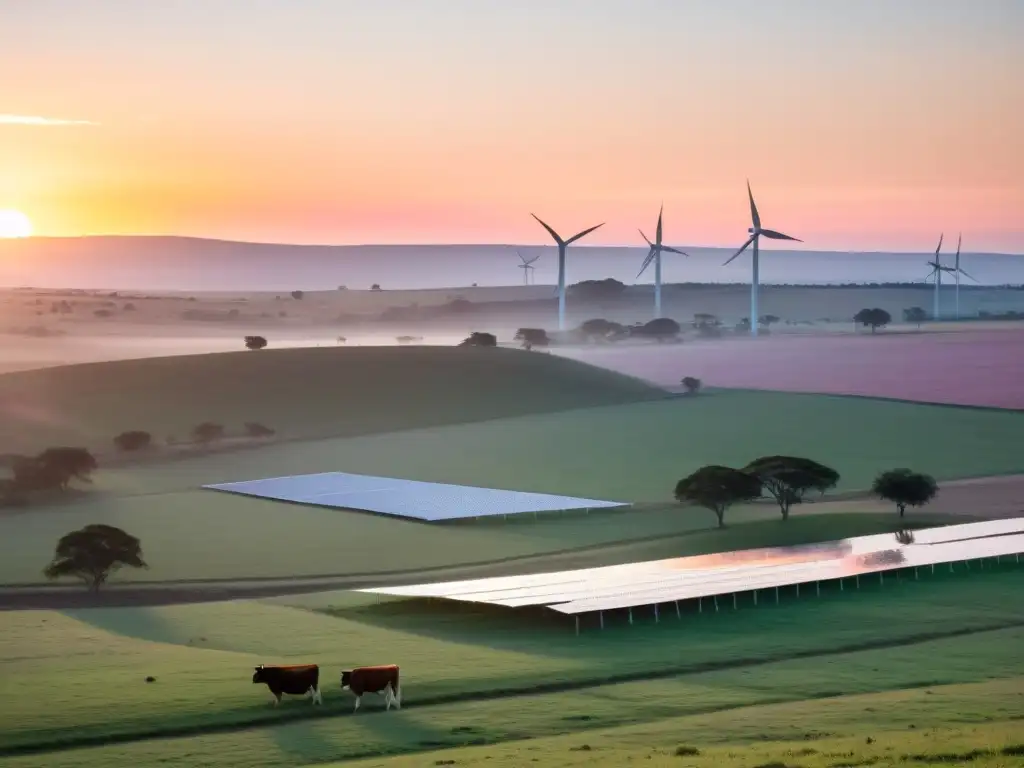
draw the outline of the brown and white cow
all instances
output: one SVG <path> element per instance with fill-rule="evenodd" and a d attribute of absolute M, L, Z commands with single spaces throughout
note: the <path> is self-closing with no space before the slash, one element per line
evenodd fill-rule
<path fill-rule="evenodd" d="M 267 685 L 273 697 L 275 706 L 279 705 L 283 694 L 296 695 L 303 695 L 312 698 L 313 704 L 322 704 L 322 699 L 319 687 L 319 667 L 315 664 L 308 665 L 276 666 L 258 665 L 255 669 L 253 680 L 254 684 L 262 683 Z"/>
<path fill-rule="evenodd" d="M 355 696 L 355 704 L 353 712 L 357 711 L 364 693 L 384 694 L 386 703 L 386 709 L 390 711 L 391 703 L 395 704 L 397 709 L 401 709 L 401 688 L 399 672 L 399 667 L 395 665 L 384 665 L 357 668 L 347 671 L 342 671 L 340 680 L 342 689 L 348 688 Z"/>

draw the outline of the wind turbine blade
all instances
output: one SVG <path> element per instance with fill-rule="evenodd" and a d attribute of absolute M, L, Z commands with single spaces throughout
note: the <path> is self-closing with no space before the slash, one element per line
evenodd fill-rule
<path fill-rule="evenodd" d="M 945 233 L 940 233 L 940 239 L 935 252 L 936 260 L 938 260 L 940 250 L 942 245 L 944 234 Z"/>
<path fill-rule="evenodd" d="M 977 279 L 972 276 L 962 269 L 955 270 L 958 271 L 966 277 L 975 282 L 979 282 Z"/>
<path fill-rule="evenodd" d="M 518 250 L 516 252 L 518 256 L 523 264 L 524 265 L 528 263 L 527 261 Z"/>
<path fill-rule="evenodd" d="M 689 257 L 689 254 L 678 249 L 663 245 L 661 248 L 662 251 L 669 252 Z"/>
<path fill-rule="evenodd" d="M 752 235 L 735 254 L 726 261 L 723 266 L 727 265 L 735 259 L 745 251 L 755 239 L 756 235 Z"/>
<path fill-rule="evenodd" d="M 564 244 L 562 240 L 558 234 L 547 224 L 533 213 L 531 214 L 547 231 L 550 234 L 557 244 L 562 245 Z"/>
<path fill-rule="evenodd" d="M 653 248 L 655 246 L 651 242 L 642 231 L 643 230 L 638 229 L 638 231 L 649 246 Z"/>
<path fill-rule="evenodd" d="M 960 256 L 962 237 L 962 232 L 958 236 L 958 241 L 955 259 L 955 268 L 959 269 L 960 260 Z"/>
<path fill-rule="evenodd" d="M 773 230 L 762 229 L 760 234 L 770 239 L 787 240 L 799 242 L 804 242 L 798 239 Z"/>
<path fill-rule="evenodd" d="M 539 253 L 528 260 L 525 261 L 526 266 L 531 265 L 535 262 L 540 258 L 540 257 Z"/>
<path fill-rule="evenodd" d="M 659 214 L 657 224 L 656 233 L 656 237 L 655 241 L 659 246 L 662 242 L 663 230 L 662 220 L 663 208 L 663 203 L 659 210 Z"/>
<path fill-rule="evenodd" d="M 565 241 L 566 245 L 570 244 L 580 239 L 590 233 L 603 226 L 603 221 L 602 223 L 587 229 L 577 234 Z"/>
<path fill-rule="evenodd" d="M 747 179 L 748 194 L 751 210 L 752 222 L 755 229 L 760 229 L 761 223 L 758 211 L 756 207 L 750 186 L 749 181 Z"/>
<path fill-rule="evenodd" d="M 657 250 L 653 245 L 644 261 L 640 270 L 638 273 L 637 278 L 639 278 L 650 264 L 651 264 L 657 253 Z"/>

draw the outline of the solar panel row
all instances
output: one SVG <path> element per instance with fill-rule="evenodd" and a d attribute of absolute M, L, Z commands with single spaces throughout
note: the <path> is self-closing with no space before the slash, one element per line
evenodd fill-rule
<path fill-rule="evenodd" d="M 519 514 L 630 506 L 628 503 L 545 494 L 436 483 L 335 472 L 206 485 L 205 488 L 282 501 L 365 511 L 427 521 L 434 521 Z"/>
<path fill-rule="evenodd" d="M 544 605 L 563 613 L 581 613 L 787 586 L 887 570 L 893 568 L 926 565 L 1021 553 L 1024 547 L 1024 517 L 1005 520 L 949 526 L 915 531 L 915 543 L 901 547 L 891 534 L 866 536 L 809 547 L 785 548 L 663 560 L 550 573 L 368 589 L 359 591 L 404 596 L 436 597 L 514 607 Z"/>

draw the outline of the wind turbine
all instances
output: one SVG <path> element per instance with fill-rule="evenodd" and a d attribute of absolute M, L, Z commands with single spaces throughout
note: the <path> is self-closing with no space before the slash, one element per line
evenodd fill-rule
<path fill-rule="evenodd" d="M 759 318 L 758 310 L 759 268 L 759 238 L 763 236 L 770 239 L 787 240 L 799 242 L 803 241 L 776 231 L 762 228 L 759 214 L 754 201 L 748 179 L 747 184 L 752 220 L 752 227 L 748 228 L 749 238 L 730 259 L 725 262 L 723 266 L 727 265 L 745 251 L 749 245 L 753 245 L 752 254 L 751 312 L 750 319 L 752 336 L 756 337 L 758 333 Z"/>
<path fill-rule="evenodd" d="M 960 287 L 960 276 L 961 274 L 977 283 L 978 281 L 960 267 L 961 244 L 962 238 L 962 232 L 958 237 L 958 244 L 955 259 L 955 265 L 953 270 L 955 274 L 955 317 L 958 321 L 960 316 L 959 293 Z"/>
<path fill-rule="evenodd" d="M 940 318 L 940 299 L 941 277 L 943 272 L 953 273 L 954 270 L 941 264 L 939 260 L 941 247 L 943 241 L 944 233 L 940 233 L 940 239 L 935 252 L 934 260 L 925 263 L 933 269 L 925 279 L 930 279 L 934 277 L 935 285 L 933 303 L 933 320 L 937 322 Z"/>
<path fill-rule="evenodd" d="M 530 282 L 530 274 L 535 268 L 531 265 L 540 258 L 538 254 L 529 259 L 524 258 L 522 254 L 517 250 L 517 254 L 522 262 L 518 267 L 524 270 L 524 285 L 528 285 Z"/>
<path fill-rule="evenodd" d="M 661 318 L 661 290 L 662 286 L 661 259 L 661 252 L 670 252 L 689 257 L 687 253 L 662 244 L 662 236 L 663 230 L 662 221 L 663 205 L 661 206 L 657 223 L 655 240 L 653 244 L 642 231 L 638 230 L 651 249 L 648 253 L 637 276 L 638 279 L 650 264 L 654 261 L 655 271 L 655 295 L 654 314 L 655 318 Z"/>
<path fill-rule="evenodd" d="M 578 240 L 602 226 L 603 222 L 578 233 L 566 240 L 562 239 L 555 230 L 535 215 L 530 214 L 545 228 L 555 241 L 558 247 L 558 287 L 557 287 L 559 302 L 558 308 L 559 326 L 560 331 L 565 330 L 565 300 L 566 296 L 565 271 L 566 249 L 572 243 Z"/>

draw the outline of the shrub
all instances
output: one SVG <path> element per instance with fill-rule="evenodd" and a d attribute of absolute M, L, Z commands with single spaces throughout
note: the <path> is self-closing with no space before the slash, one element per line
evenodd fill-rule
<path fill-rule="evenodd" d="M 598 339 L 601 340 L 615 340 L 623 336 L 625 330 L 624 326 L 618 323 L 604 319 L 598 318 L 585 321 L 580 325 L 579 329 L 580 335 L 589 341 Z"/>
<path fill-rule="evenodd" d="M 210 443 L 222 439 L 225 434 L 225 429 L 223 425 L 211 422 L 205 422 L 200 424 L 193 429 L 192 434 L 195 440 L 202 443 Z"/>
<path fill-rule="evenodd" d="M 660 343 L 668 339 L 676 339 L 681 331 L 681 327 L 678 322 L 670 318 L 657 318 L 648 322 L 643 325 L 632 329 L 632 335 L 648 338 L 652 338 Z"/>
<path fill-rule="evenodd" d="M 514 340 L 519 341 L 523 347 L 528 350 L 535 346 L 546 347 L 550 345 L 551 340 L 547 333 L 544 329 L 536 328 L 520 328 L 514 336 Z"/>
<path fill-rule="evenodd" d="M 681 379 L 681 384 L 685 391 L 685 394 L 690 395 L 698 394 L 702 386 L 702 381 L 698 378 L 688 376 Z"/>
<path fill-rule="evenodd" d="M 472 332 L 469 337 L 460 342 L 459 346 L 490 347 L 497 347 L 497 340 L 494 334 L 483 332 Z"/>
<path fill-rule="evenodd" d="M 255 335 L 244 336 L 244 342 L 247 349 L 252 350 L 257 350 L 265 348 L 268 343 L 266 337 Z"/>
<path fill-rule="evenodd" d="M 304 297 L 304 291 L 300 290 L 293 290 L 290 295 L 293 299 L 298 300 L 302 300 Z"/>
<path fill-rule="evenodd" d="M 149 432 L 138 430 L 124 432 L 113 438 L 114 445 L 119 450 L 125 452 L 139 451 L 150 447 L 152 443 L 152 437 Z"/>
<path fill-rule="evenodd" d="M 246 422 L 245 427 L 245 432 L 248 437 L 258 438 L 263 437 L 269 437 L 276 434 L 275 430 L 257 422 Z"/>
<path fill-rule="evenodd" d="M 381 287 L 379 283 L 373 283 L 371 287 L 371 291 L 381 291 Z"/>

